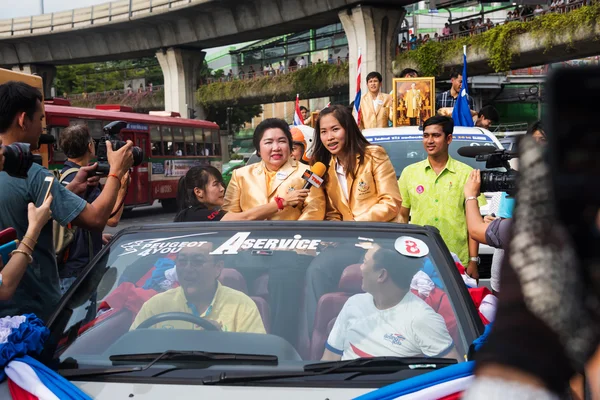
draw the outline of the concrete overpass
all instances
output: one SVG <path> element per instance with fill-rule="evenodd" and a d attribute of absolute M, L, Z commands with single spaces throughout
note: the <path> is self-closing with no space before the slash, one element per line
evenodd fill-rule
<path fill-rule="evenodd" d="M 194 97 L 198 68 L 204 57 L 203 49 L 257 39 L 262 39 L 286 33 L 324 26 L 341 20 L 348 39 L 350 54 L 350 93 L 355 93 L 355 76 L 357 55 L 359 47 L 363 55 L 363 71 L 378 70 L 383 74 L 385 87 L 390 87 L 392 78 L 392 62 L 398 34 L 405 11 L 402 7 L 413 0 L 140 0 L 122 0 L 60 13 L 0 21 L 0 65 L 44 75 L 47 87 L 51 84 L 55 65 L 81 63 L 133 58 L 156 55 L 165 75 L 165 101 L 167 109 L 188 115 L 188 108 L 195 108 L 201 116 L 202 112 Z"/>

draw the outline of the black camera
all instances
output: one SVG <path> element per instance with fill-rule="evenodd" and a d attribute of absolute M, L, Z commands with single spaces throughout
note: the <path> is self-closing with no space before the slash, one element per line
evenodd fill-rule
<path fill-rule="evenodd" d="M 507 172 L 493 171 L 481 171 L 481 192 L 505 192 L 512 197 L 516 192 L 516 186 L 518 173 L 510 166 L 509 161 L 517 155 L 504 150 L 500 150 L 493 146 L 466 146 L 458 149 L 458 154 L 465 157 L 474 158 L 479 162 L 486 162 L 486 169 L 499 168 L 505 168 Z"/>
<path fill-rule="evenodd" d="M 115 121 L 108 124 L 103 128 L 104 134 L 100 139 L 97 145 L 96 152 L 98 166 L 96 172 L 97 175 L 105 176 L 109 174 L 110 168 L 107 156 L 107 152 L 106 141 L 110 141 L 112 146 L 113 151 L 115 151 L 126 145 L 126 142 L 121 140 L 120 133 L 122 129 L 126 128 L 127 123 L 123 121 Z M 133 159 L 133 166 L 139 166 L 143 161 L 144 156 L 143 151 L 140 147 L 134 146 L 132 147 Z"/>
<path fill-rule="evenodd" d="M 27 178 L 27 174 L 34 161 L 34 156 L 30 150 L 30 145 L 26 143 L 14 143 L 9 145 L 0 146 L 3 149 L 4 159 L 5 157 L 3 170 L 10 176 L 18 178 Z"/>

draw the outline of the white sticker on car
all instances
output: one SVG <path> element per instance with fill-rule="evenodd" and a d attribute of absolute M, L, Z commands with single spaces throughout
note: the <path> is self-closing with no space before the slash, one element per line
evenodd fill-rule
<path fill-rule="evenodd" d="M 401 254 L 410 257 L 426 257 L 429 253 L 429 249 L 427 245 L 421 240 L 413 237 L 407 236 L 403 236 L 396 239 L 395 244 L 395 249 Z"/>

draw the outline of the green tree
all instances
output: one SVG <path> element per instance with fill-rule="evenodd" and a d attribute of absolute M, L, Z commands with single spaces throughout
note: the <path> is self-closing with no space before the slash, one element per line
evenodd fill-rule
<path fill-rule="evenodd" d="M 231 118 L 231 123 L 233 132 L 238 132 L 243 127 L 245 123 L 250 122 L 254 117 L 259 116 L 262 112 L 262 107 L 259 105 L 250 105 L 248 106 L 237 106 L 233 107 Z M 227 130 L 227 107 L 222 106 L 218 107 L 208 106 L 205 109 L 207 113 L 207 120 L 213 121 L 219 125 L 222 130 Z"/>

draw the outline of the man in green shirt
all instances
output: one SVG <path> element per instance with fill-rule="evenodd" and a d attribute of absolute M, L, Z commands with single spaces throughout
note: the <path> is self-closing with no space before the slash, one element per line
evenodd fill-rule
<path fill-rule="evenodd" d="M 466 223 L 465 208 L 465 199 L 463 189 L 472 168 L 465 164 L 455 160 L 449 156 L 448 149 L 453 137 L 454 122 L 451 118 L 443 116 L 434 116 L 425 121 L 423 129 L 423 144 L 428 156 L 426 160 L 410 165 L 404 169 L 398 182 L 402 198 L 401 217 L 403 222 L 407 223 L 410 215 L 412 224 L 436 226 L 439 230 L 441 235 L 450 251 L 457 254 L 463 265 L 467 265 L 467 274 L 473 278 L 478 279 L 479 250 L 477 242 L 469 237 Z M 485 204 L 485 197 L 481 196 L 479 200 L 480 206 Z"/>

